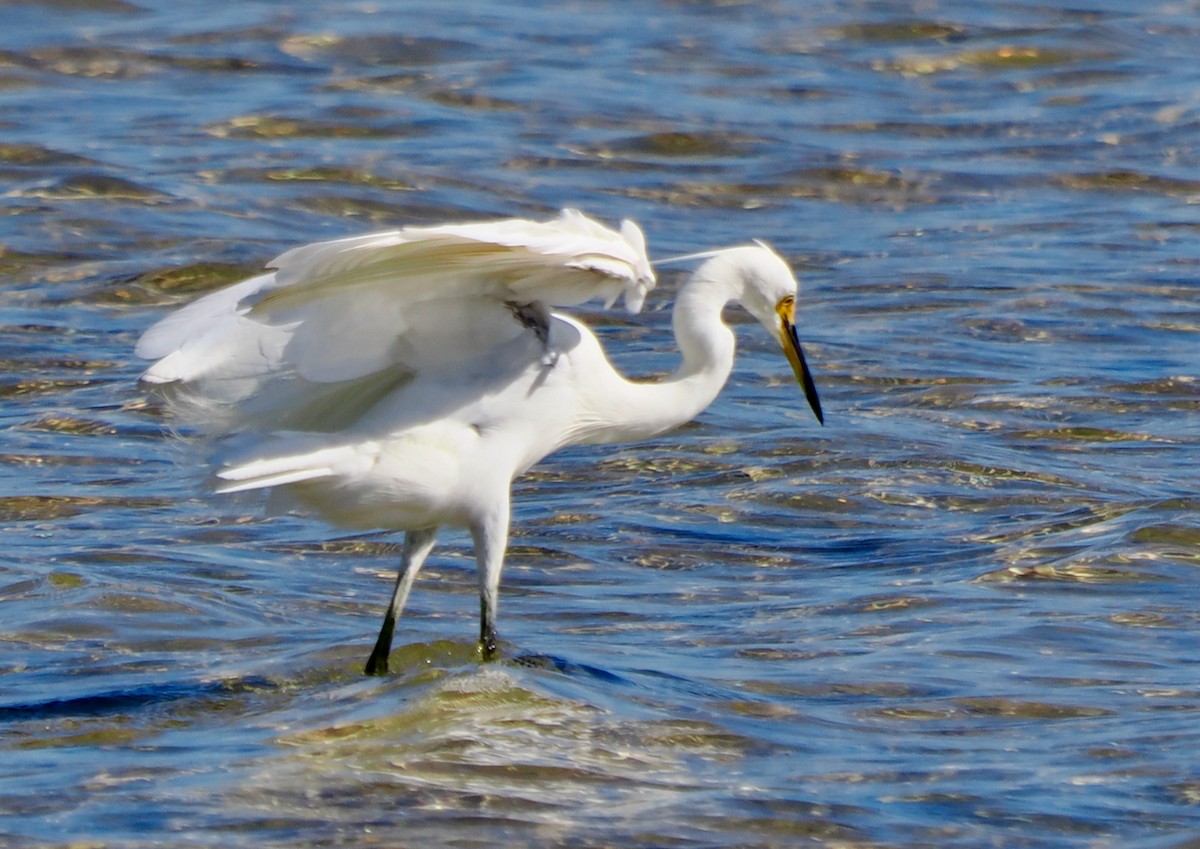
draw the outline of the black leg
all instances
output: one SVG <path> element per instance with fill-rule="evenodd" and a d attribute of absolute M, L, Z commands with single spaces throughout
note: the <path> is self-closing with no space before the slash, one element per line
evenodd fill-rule
<path fill-rule="evenodd" d="M 481 609 L 479 651 L 483 660 L 488 661 L 495 659 L 498 647 L 498 638 L 493 613 L 486 599 L 481 599 Z"/>
<path fill-rule="evenodd" d="M 402 560 L 391 600 L 383 621 L 376 643 L 364 669 L 366 675 L 382 675 L 388 673 L 388 658 L 397 620 L 405 604 L 416 576 L 436 541 L 437 528 L 429 528 L 406 533 Z"/>
<path fill-rule="evenodd" d="M 374 647 L 364 669 L 366 675 L 374 676 L 385 675 L 388 671 L 388 658 L 394 633 L 396 619 L 389 608 L 385 615 L 381 629 Z"/>
<path fill-rule="evenodd" d="M 505 492 L 505 498 L 494 506 L 493 510 L 471 528 L 476 554 L 480 599 L 480 634 L 479 649 L 482 659 L 486 661 L 494 659 L 497 653 L 498 641 L 496 626 L 500 579 L 508 537 L 509 506 Z"/>

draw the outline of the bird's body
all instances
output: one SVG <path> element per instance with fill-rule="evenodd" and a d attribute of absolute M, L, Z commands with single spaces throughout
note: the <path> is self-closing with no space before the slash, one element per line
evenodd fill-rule
<path fill-rule="evenodd" d="M 468 225 L 470 238 L 426 259 L 424 235 L 442 230 L 407 231 L 420 263 L 396 255 L 393 238 L 369 237 L 301 248 L 280 258 L 281 269 L 205 297 L 149 330 L 138 352 L 159 359 L 145 379 L 175 388 L 184 412 L 216 422 L 217 433 L 242 443 L 223 458 L 216 473 L 218 492 L 270 489 L 283 506 L 298 506 L 340 526 L 406 530 L 406 547 L 396 589 L 367 672 L 384 672 L 394 624 L 440 526 L 470 529 L 480 570 L 481 645 L 486 656 L 495 650 L 498 585 L 507 541 L 512 481 L 553 451 L 567 445 L 642 440 L 690 420 L 715 399 L 733 367 L 734 335 L 720 318 L 724 304 L 736 299 L 777 335 L 820 417 L 819 406 L 794 331 L 795 281 L 785 263 L 763 245 L 716 251 L 679 292 L 673 321 L 683 360 L 673 375 L 658 383 L 631 382 L 613 368 L 594 334 L 579 321 L 549 308 L 622 292 L 634 308 L 653 283 L 639 230 L 626 223 L 620 235 L 569 212 L 556 222 Z M 339 255 L 349 245 L 369 257 L 384 242 L 393 256 L 368 259 L 369 274 Z M 492 249 L 500 236 L 509 243 L 499 253 Z M 470 256 L 483 254 L 488 262 L 471 264 Z M 410 286 L 414 272 L 430 277 Z"/>
<path fill-rule="evenodd" d="M 408 529 L 430 525 L 469 527 L 515 478 L 565 443 L 583 441 L 577 424 L 590 399 L 575 390 L 578 373 L 604 354 L 589 331 L 570 320 L 554 316 L 550 321 L 546 347 L 531 331 L 490 351 L 486 362 L 456 363 L 454 367 L 432 368 L 385 395 L 353 425 L 331 433 L 291 432 L 272 434 L 255 443 L 246 459 L 230 458 L 218 474 L 223 492 L 287 485 L 291 497 L 335 523 L 346 527 Z M 529 414 L 513 418 L 513 409 L 523 409 Z"/>

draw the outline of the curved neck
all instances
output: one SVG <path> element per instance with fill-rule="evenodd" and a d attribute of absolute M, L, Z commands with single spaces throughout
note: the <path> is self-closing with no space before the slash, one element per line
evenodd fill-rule
<path fill-rule="evenodd" d="M 673 373 L 661 382 L 633 382 L 619 378 L 605 389 L 602 415 L 588 441 L 609 442 L 646 439 L 677 427 L 693 419 L 717 397 L 732 369 L 735 351 L 735 335 L 722 319 L 722 309 L 736 295 L 729 284 L 696 274 L 679 290 L 673 314 L 673 330 L 683 359 Z"/>

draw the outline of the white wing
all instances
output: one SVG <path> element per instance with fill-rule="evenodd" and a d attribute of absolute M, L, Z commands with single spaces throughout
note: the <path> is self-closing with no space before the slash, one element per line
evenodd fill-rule
<path fill-rule="evenodd" d="M 296 303 L 320 295 L 325 289 L 378 285 L 404 287 L 411 297 L 426 297 L 424 281 L 437 284 L 436 297 L 500 297 L 521 303 L 542 302 L 555 306 L 571 306 L 601 296 L 611 305 L 622 292 L 630 312 L 637 312 L 654 281 L 641 230 L 631 221 L 623 221 L 619 233 L 569 209 L 550 222 L 534 222 L 521 219 L 404 229 L 309 245 L 285 252 L 268 265 L 276 270 L 274 290 L 287 290 L 268 297 Z"/>
<path fill-rule="evenodd" d="M 158 360 L 142 376 L 147 383 L 171 386 L 170 398 L 189 404 L 196 423 L 235 429 L 335 429 L 352 420 L 382 395 L 428 367 L 473 359 L 485 360 L 491 350 L 531 329 L 529 316 L 545 314 L 548 306 L 569 306 L 599 297 L 611 305 L 622 293 L 628 310 L 636 312 L 655 282 L 641 231 L 630 221 L 614 232 L 574 210 L 566 210 L 554 221 L 513 220 L 410 228 L 308 245 L 286 252 L 269 264 L 272 271 L 208 295 L 164 318 L 145 333 L 135 351 L 141 357 Z"/>

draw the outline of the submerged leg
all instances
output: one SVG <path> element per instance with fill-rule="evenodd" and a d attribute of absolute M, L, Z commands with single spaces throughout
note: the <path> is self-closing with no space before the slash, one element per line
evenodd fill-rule
<path fill-rule="evenodd" d="M 396 622 L 405 604 L 416 576 L 433 546 L 437 536 L 437 527 L 406 532 L 402 560 L 392 597 L 384 618 L 378 639 L 363 671 L 368 675 L 381 675 L 387 673 L 389 655 Z"/>
<path fill-rule="evenodd" d="M 496 624 L 500 577 L 508 538 L 509 506 L 506 497 L 502 503 L 493 513 L 471 528 L 476 555 L 480 596 L 480 634 L 479 649 L 484 660 L 490 660 L 495 656 L 498 644 Z"/>

